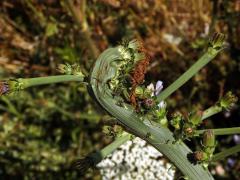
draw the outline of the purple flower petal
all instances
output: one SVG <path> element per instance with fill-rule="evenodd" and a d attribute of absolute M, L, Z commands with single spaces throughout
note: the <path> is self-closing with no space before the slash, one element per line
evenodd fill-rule
<path fill-rule="evenodd" d="M 228 158 L 227 162 L 228 166 L 233 167 L 235 164 L 236 162 L 237 161 L 231 158 Z"/>
<path fill-rule="evenodd" d="M 7 82 L 0 82 L 0 95 L 3 95 L 9 92 L 9 86 Z"/>
<path fill-rule="evenodd" d="M 159 80 L 160 81 L 157 81 L 155 89 L 155 95 L 158 95 L 161 91 L 163 88 L 163 82 Z"/>

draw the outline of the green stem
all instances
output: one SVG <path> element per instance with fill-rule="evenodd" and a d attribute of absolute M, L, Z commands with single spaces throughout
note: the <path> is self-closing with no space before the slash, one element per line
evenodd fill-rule
<path fill-rule="evenodd" d="M 160 101 L 164 100 L 165 99 L 178 89 L 184 84 L 191 78 L 201 69 L 208 63 L 217 55 L 219 51 L 217 51 L 213 53 L 209 53 L 209 51 L 208 51 L 195 63 L 183 74 L 175 81 L 168 87 L 162 92 L 158 95 L 157 100 Z"/>
<path fill-rule="evenodd" d="M 228 128 L 214 129 L 210 129 L 211 130 L 213 131 L 215 135 L 229 135 L 236 134 L 240 134 L 240 127 L 234 127 L 232 128 Z M 205 130 L 197 130 L 196 133 L 198 135 L 202 134 L 207 130 L 209 130 L 209 129 L 205 129 Z"/>
<path fill-rule="evenodd" d="M 110 144 L 108 146 L 98 152 L 103 152 L 104 156 L 98 157 L 98 162 L 99 162 L 104 159 L 107 155 L 111 154 L 113 151 L 126 142 L 131 138 L 129 137 L 123 137 L 128 135 L 125 135 L 120 138 L 122 139 L 117 139 Z M 203 114 L 202 120 L 203 120 L 214 114 L 218 113 L 219 111 L 219 109 L 214 106 L 212 106 L 203 112 L 204 116 Z M 226 128 L 224 129 L 214 130 L 215 135 L 221 135 L 222 131 L 225 130 L 230 134 L 229 130 L 227 129 L 233 129 L 231 128 Z M 236 132 L 231 134 L 235 134 L 240 133 L 240 127 L 236 127 L 238 128 L 234 128 L 232 131 Z M 200 130 L 196 131 L 197 136 L 198 135 L 201 134 L 206 130 Z M 92 157 L 96 157 L 96 153 L 92 155 L 94 156 Z M 122 143 L 119 143 L 120 142 Z"/>
<path fill-rule="evenodd" d="M 117 67 L 112 65 L 121 55 L 118 48 L 110 48 L 102 53 L 99 57 L 95 64 L 91 74 L 91 86 L 96 99 L 103 108 L 118 120 L 118 122 L 128 130 L 128 132 L 145 140 L 163 154 L 168 157 L 171 162 L 186 176 L 190 179 L 198 180 L 207 179 L 213 179 L 209 171 L 205 169 L 200 165 L 194 165 L 189 161 L 188 156 L 192 151 L 183 143 L 172 143 L 176 141 L 173 134 L 168 128 L 164 128 L 153 122 L 150 122 L 148 118 L 144 117 L 140 118 L 138 114 L 134 113 L 133 109 L 120 106 L 118 99 L 112 97 L 113 92 L 108 85 L 109 80 L 116 77 Z M 163 100 L 167 97 L 182 85 L 188 80 L 206 64 L 214 57 L 218 54 L 218 53 L 223 47 L 224 40 L 225 36 L 221 34 L 217 33 L 213 37 L 209 43 L 210 47 L 208 48 L 206 53 L 201 57 L 199 61 L 195 63 L 192 67 L 177 80 L 158 97 L 158 100 Z M 119 99 L 121 100 L 121 96 Z"/>
<path fill-rule="evenodd" d="M 240 144 L 238 145 L 237 145 L 233 147 L 228 149 L 216 154 L 212 157 L 212 161 L 218 161 L 224 159 L 229 156 L 234 154 L 240 152 Z"/>
<path fill-rule="evenodd" d="M 100 161 L 101 163 L 101 160 L 105 158 L 120 146 L 126 142 L 127 141 L 131 139 L 132 135 L 127 133 L 124 133 L 124 134 L 116 139 L 110 144 L 105 147 L 99 151 L 96 152 L 89 155 L 89 157 L 91 157 L 94 162 L 95 165 L 99 163 Z"/>
<path fill-rule="evenodd" d="M 17 81 L 21 87 L 21 89 L 23 89 L 34 86 L 49 84 L 64 82 L 71 81 L 76 81 L 83 82 L 84 78 L 82 76 L 72 75 L 58 75 L 56 76 L 39 77 L 35 78 L 17 79 L 16 83 Z"/>
<path fill-rule="evenodd" d="M 222 111 L 224 109 L 219 105 L 215 105 L 213 106 L 212 106 L 204 111 L 202 118 L 203 119 L 207 119 L 207 118 L 216 114 Z"/>
<path fill-rule="evenodd" d="M 110 154 L 116 149 L 127 141 L 130 140 L 132 135 L 127 133 L 128 134 L 125 134 L 119 137 L 112 143 L 105 147 L 100 151 L 103 158 L 104 158 L 108 155 Z"/>

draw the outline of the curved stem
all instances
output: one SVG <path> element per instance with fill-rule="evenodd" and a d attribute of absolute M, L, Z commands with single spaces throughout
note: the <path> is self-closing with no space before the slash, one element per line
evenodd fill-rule
<path fill-rule="evenodd" d="M 175 139 L 173 133 L 168 129 L 160 126 L 154 122 L 150 123 L 148 117 L 141 117 L 137 114 L 131 108 L 119 105 L 118 99 L 112 97 L 112 89 L 108 85 L 109 80 L 114 79 L 117 75 L 117 66 L 114 66 L 114 62 L 122 56 L 119 51 L 118 47 L 114 48 L 110 48 L 102 53 L 99 57 L 95 64 L 91 74 L 91 85 L 95 98 L 104 109 L 117 119 L 119 123 L 127 129 L 130 133 L 143 139 L 156 148 L 160 152 L 167 156 L 174 165 L 179 168 L 182 173 L 190 179 L 199 180 L 204 179 L 208 180 L 213 179 L 209 171 L 205 169 L 199 165 L 193 165 L 189 160 L 189 154 L 193 152 L 183 143 L 174 143 Z M 205 54 L 185 73 L 157 97 L 157 100 L 162 101 L 180 87 L 187 81 L 212 59 L 222 50 L 225 36 L 222 34 L 215 34 L 209 43 L 210 45 Z"/>

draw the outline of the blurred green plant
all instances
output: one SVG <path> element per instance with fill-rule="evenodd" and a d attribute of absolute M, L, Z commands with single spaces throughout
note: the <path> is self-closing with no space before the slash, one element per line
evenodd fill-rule
<path fill-rule="evenodd" d="M 56 65 L 67 62 L 73 64 L 81 60 L 80 64 L 85 75 L 91 67 L 93 62 L 88 57 L 93 57 L 88 43 L 83 39 L 87 37 L 95 47 L 101 51 L 107 47 L 111 46 L 124 37 L 130 38 L 137 37 L 143 40 L 153 60 L 150 65 L 146 81 L 153 80 L 157 81 L 160 76 L 164 83 L 168 84 L 186 69 L 200 52 L 207 40 L 206 36 L 209 24 L 212 33 L 216 29 L 227 34 L 230 49 L 221 55 L 206 68 L 202 69 L 192 80 L 167 100 L 169 114 L 175 109 L 180 109 L 185 118 L 186 112 L 191 112 L 194 103 L 198 109 L 205 109 L 213 104 L 220 97 L 230 90 L 239 95 L 239 85 L 237 77 L 239 76 L 239 22 L 237 1 L 187 1 L 171 3 L 163 1 L 134 1 L 124 2 L 124 6 L 121 1 L 75 1 L 75 13 L 82 14 L 88 27 L 88 37 L 82 31 L 81 20 L 76 24 L 77 19 L 69 8 L 64 1 L 8 1 L 4 0 L 0 2 L 1 16 L 0 26 L 1 36 L 0 67 L 1 79 L 8 77 L 20 77 L 43 76 L 56 74 Z M 69 159 L 77 157 L 82 157 L 92 151 L 105 145 L 109 140 L 103 139 L 100 130 L 103 122 L 98 110 L 87 93 L 85 86 L 73 82 L 66 85 L 54 85 L 32 88 L 27 91 L 2 97 L 0 101 L 0 118 L 7 122 L 11 122 L 18 127 L 19 122 L 23 121 L 25 130 L 33 125 L 47 131 L 42 136 L 34 139 L 35 143 L 46 144 L 50 153 L 52 147 Z M 68 164 L 59 162 L 57 171 L 48 171 L 50 164 L 44 164 L 46 171 L 41 173 L 37 170 L 31 171 L 29 165 L 23 166 L 24 160 L 17 161 L 8 154 L 1 163 L 2 175 L 6 178 L 15 176 L 19 177 L 38 178 L 54 177 L 58 175 L 72 179 L 79 177 L 76 171 L 67 172 Z M 238 121 L 240 113 L 237 105 L 230 110 L 213 117 L 204 121 L 200 128 L 221 128 L 240 125 Z M 215 177 L 222 178 L 215 167 L 223 166 L 225 172 L 224 177 L 232 179 L 239 179 L 239 161 L 230 168 L 227 159 L 218 163 L 210 166 L 212 172 L 216 172 Z M 216 151 L 220 151 L 236 144 L 234 139 L 230 136 L 226 137 L 217 137 L 219 142 Z M 165 40 L 165 33 L 181 40 L 177 45 Z M 16 136 L 21 135 L 21 145 L 28 141 L 28 134 L 19 133 L 15 128 Z M 11 172 L 5 171 L 6 165 L 19 164 L 25 169 L 12 168 Z M 88 173 L 85 177 L 98 177 L 95 171 Z M 238 130 L 227 129 L 229 134 L 238 134 Z M 234 160 L 240 159 L 237 154 L 230 158 Z M 195 43 L 197 49 L 192 49 L 190 45 Z M 47 137 L 51 137 L 51 141 L 46 141 Z M 61 49 L 59 53 L 54 49 Z M 53 143 L 55 140 L 62 143 Z M 82 2 L 87 3 L 81 7 Z M 217 104 L 216 109 L 221 110 Z M 213 24 L 211 18 L 215 19 Z M 214 4 L 214 9 L 210 4 Z M 39 164 L 36 159 L 35 164 Z M 200 39 L 200 43 L 196 42 Z"/>

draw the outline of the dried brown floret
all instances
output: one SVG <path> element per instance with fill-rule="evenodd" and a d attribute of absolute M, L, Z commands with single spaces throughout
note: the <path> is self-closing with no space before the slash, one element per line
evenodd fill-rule
<path fill-rule="evenodd" d="M 145 49 L 142 46 L 139 50 L 145 54 L 145 59 L 139 61 L 135 66 L 131 74 L 131 86 L 130 99 L 129 99 L 131 103 L 135 108 L 137 104 L 137 100 L 135 92 L 136 87 L 144 82 L 145 75 L 147 71 L 147 68 L 149 64 L 150 60 L 147 54 Z"/>

